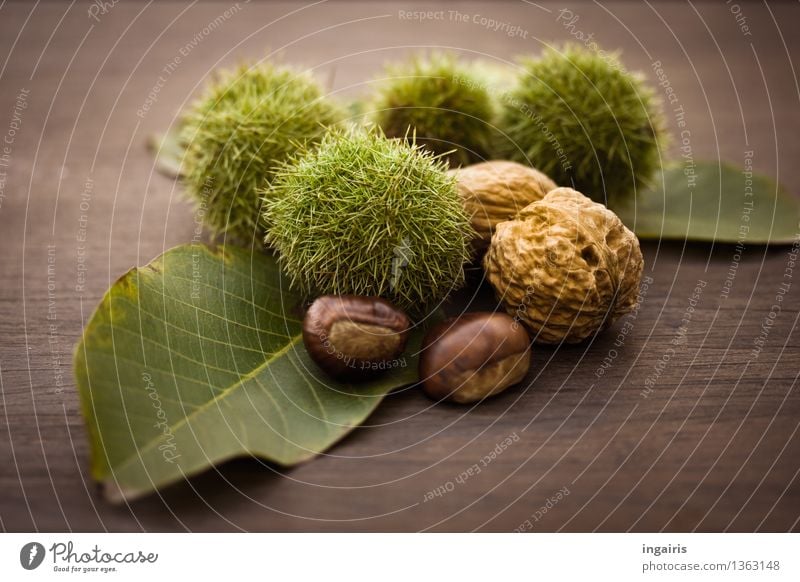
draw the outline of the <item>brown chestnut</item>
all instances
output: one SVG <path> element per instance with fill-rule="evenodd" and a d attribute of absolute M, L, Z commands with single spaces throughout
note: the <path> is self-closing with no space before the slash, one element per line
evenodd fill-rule
<path fill-rule="evenodd" d="M 389 302 L 379 297 L 344 295 L 338 296 L 328 295 L 317 298 L 307 310 L 303 323 L 303 340 L 308 353 L 318 366 L 334 378 L 351 380 L 364 379 L 385 368 L 386 363 L 400 356 L 405 349 L 410 325 L 408 317 Z"/>
<path fill-rule="evenodd" d="M 475 312 L 442 322 L 429 331 L 423 341 L 419 367 L 420 378 L 427 395 L 436 400 L 448 400 L 460 403 L 471 403 L 499 393 L 508 387 L 518 383 L 525 377 L 530 365 L 530 342 L 527 331 L 506 313 Z"/>

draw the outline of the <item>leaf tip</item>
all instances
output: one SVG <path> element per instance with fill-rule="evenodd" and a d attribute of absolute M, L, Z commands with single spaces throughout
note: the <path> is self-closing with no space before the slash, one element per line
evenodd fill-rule
<path fill-rule="evenodd" d="M 117 505 L 127 502 L 133 501 L 143 496 L 144 492 L 121 487 L 112 477 L 99 483 L 102 496 L 110 503 Z"/>

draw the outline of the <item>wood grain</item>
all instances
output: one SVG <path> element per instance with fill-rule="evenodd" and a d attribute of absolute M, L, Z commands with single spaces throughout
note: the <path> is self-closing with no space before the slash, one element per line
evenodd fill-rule
<path fill-rule="evenodd" d="M 367 423 L 324 456 L 287 472 L 253 459 L 237 460 L 129 506 L 110 506 L 99 497 L 88 474 L 88 446 L 70 369 L 71 353 L 80 331 L 105 289 L 127 269 L 193 237 L 194 219 L 176 184 L 156 173 L 144 143 L 151 133 L 164 130 L 214 67 L 276 51 L 286 61 L 314 68 L 341 97 L 364 93 L 383 62 L 418 46 L 450 46 L 469 56 L 510 61 L 516 53 L 538 52 L 543 42 L 569 40 L 557 3 L 446 3 L 444 20 L 410 21 L 399 13 L 431 8 L 417 2 L 357 2 L 240 4 L 118 3 L 96 22 L 87 16 L 88 3 L 4 3 L 0 14 L 0 135 L 10 128 L 20 91 L 29 91 L 14 138 L 0 201 L 0 391 L 0 524 L 5 531 L 216 531 L 239 530 L 282 531 L 509 531 L 521 527 L 538 531 L 710 531 L 797 530 L 800 517 L 800 399 L 798 395 L 800 271 L 786 278 L 789 247 L 747 247 L 737 263 L 734 246 L 679 243 L 643 245 L 651 284 L 629 334 L 616 345 L 624 321 L 586 345 L 561 349 L 538 348 L 527 384 L 476 408 L 434 406 L 416 389 L 392 394 Z M 620 3 L 570 3 L 579 19 L 573 26 L 606 46 L 622 48 L 626 63 L 654 80 L 651 64 L 660 60 L 684 106 L 694 156 L 743 163 L 745 151 L 753 150 L 755 169 L 775 177 L 796 193 L 800 184 L 798 86 L 790 56 L 800 55 L 800 38 L 788 31 L 800 14 L 798 5 L 741 3 L 752 35 L 745 35 L 724 3 Z M 449 20 L 447 9 L 521 26 L 527 38 L 511 37 L 477 23 Z M 461 291 L 448 307 L 452 311 L 492 304 L 488 288 Z M 697 282 L 704 283 L 685 334 L 680 329 Z M 769 314 L 783 282 L 792 283 L 774 317 Z M 544 512 L 541 508 L 560 490 L 570 492 Z M 513 444 L 493 456 L 496 445 L 511 435 Z M 481 471 L 458 477 L 477 463 Z"/>

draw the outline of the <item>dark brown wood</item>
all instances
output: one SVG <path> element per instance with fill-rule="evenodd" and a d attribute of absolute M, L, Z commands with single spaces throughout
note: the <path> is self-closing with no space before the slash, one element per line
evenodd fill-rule
<path fill-rule="evenodd" d="M 180 530 L 372 531 L 376 530 L 703 531 L 797 530 L 800 517 L 800 400 L 798 396 L 800 269 L 785 279 L 788 248 L 747 247 L 738 262 L 734 246 L 672 243 L 643 245 L 650 284 L 640 311 L 622 344 L 615 345 L 624 321 L 586 346 L 536 350 L 527 389 L 514 389 L 476 408 L 433 404 L 416 389 L 390 395 L 368 422 L 323 457 L 286 472 L 252 459 L 238 460 L 129 506 L 113 507 L 99 497 L 88 473 L 88 446 L 70 368 L 72 346 L 104 290 L 125 271 L 192 237 L 195 223 L 177 185 L 155 172 L 146 137 L 166 128 L 214 67 L 276 51 L 285 61 L 315 68 L 342 97 L 363 93 L 382 62 L 417 46 L 451 46 L 467 55 L 509 60 L 516 54 L 538 52 L 543 42 L 568 40 L 576 29 L 624 52 L 626 63 L 655 81 L 651 63 L 660 60 L 685 110 L 694 156 L 743 163 L 746 151 L 753 151 L 754 168 L 779 179 L 796 193 L 800 181 L 799 98 L 795 59 L 800 53 L 800 39 L 791 28 L 800 17 L 799 5 L 740 3 L 749 32 L 724 3 L 569 3 L 579 20 L 566 29 L 556 3 L 446 3 L 442 20 L 420 22 L 404 19 L 399 12 L 432 9 L 423 3 L 360 2 L 231 4 L 138 3 L 123 1 L 92 20 L 88 3 L 5 3 L 0 10 L 0 140 L 11 129 L 15 106 L 19 114 L 0 201 L 0 407 L 0 526 L 7 531 L 157 531 Z M 525 35 L 511 36 L 471 21 L 475 14 L 519 26 Z M 770 311 L 782 282 L 792 283 L 771 326 Z M 680 329 L 697 282 L 703 286 L 684 334 Z M 450 307 L 457 312 L 472 298 L 463 291 Z M 489 304 L 491 294 L 483 287 L 475 303 Z M 468 15 L 467 23 L 449 17 L 448 9 Z"/>

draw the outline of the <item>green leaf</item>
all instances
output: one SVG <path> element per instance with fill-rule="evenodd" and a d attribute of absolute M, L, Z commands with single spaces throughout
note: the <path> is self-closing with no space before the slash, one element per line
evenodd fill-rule
<path fill-rule="evenodd" d="M 168 177 L 177 179 L 183 177 L 182 161 L 185 155 L 185 149 L 181 144 L 178 138 L 179 133 L 176 127 L 175 129 L 164 134 L 159 134 L 149 137 L 147 141 L 147 147 L 155 156 L 155 165 L 157 170 L 164 175 Z"/>
<path fill-rule="evenodd" d="M 75 352 L 74 370 L 91 441 L 93 477 L 102 483 L 110 500 L 133 499 L 236 456 L 254 455 L 288 467 L 323 452 L 364 420 L 390 390 L 416 381 L 420 331 L 413 335 L 403 365 L 368 383 L 346 384 L 331 381 L 310 361 L 301 341 L 301 300 L 287 290 L 288 286 L 273 258 L 232 247 L 212 250 L 203 245 L 184 245 L 171 250 L 144 267 L 130 270 L 112 286 L 93 315 Z"/>
<path fill-rule="evenodd" d="M 797 238 L 800 221 L 800 199 L 790 194 L 768 177 L 754 173 L 748 174 L 730 164 L 709 161 L 696 163 L 694 167 L 694 182 L 684 171 L 684 165 L 668 165 L 655 182 L 657 186 L 639 193 L 635 206 L 614 209 L 626 225 L 642 239 L 665 239 L 710 241 L 749 244 L 790 244 Z"/>

